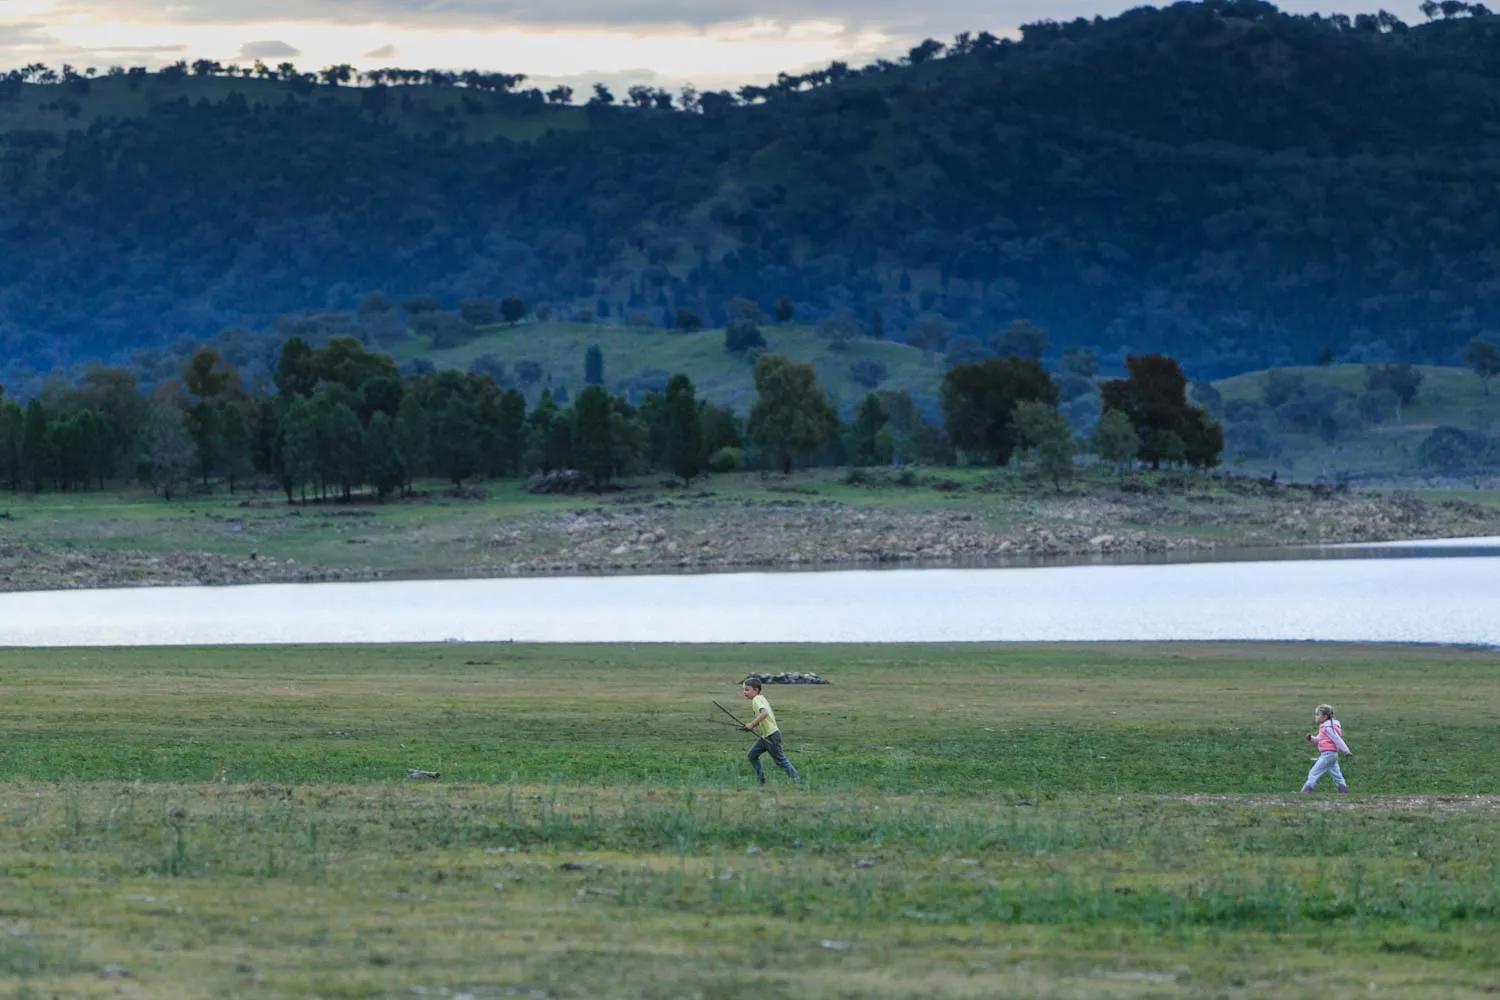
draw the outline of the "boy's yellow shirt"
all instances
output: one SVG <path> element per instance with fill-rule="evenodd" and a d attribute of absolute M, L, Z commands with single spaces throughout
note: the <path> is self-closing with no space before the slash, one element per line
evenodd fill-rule
<path fill-rule="evenodd" d="M 753 711 L 752 716 L 763 710 L 767 713 L 765 719 L 754 728 L 754 732 L 759 736 L 764 738 L 778 731 L 778 727 L 773 710 L 765 696 L 761 694 L 754 697 L 751 703 Z"/>

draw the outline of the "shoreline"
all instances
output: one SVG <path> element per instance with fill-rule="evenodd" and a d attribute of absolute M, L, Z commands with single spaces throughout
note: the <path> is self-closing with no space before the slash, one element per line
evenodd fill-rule
<path fill-rule="evenodd" d="M 29 510 L 24 504 L 0 522 L 0 593 L 165 587 L 338 582 L 684 575 L 920 569 L 972 569 L 1397 556 L 1435 549 L 1462 553 L 1463 539 L 1500 537 L 1500 509 L 1487 494 L 1467 498 L 1295 487 L 1240 480 L 1113 481 L 1085 483 L 1066 494 L 1015 483 L 992 489 L 989 481 L 933 480 L 929 488 L 856 488 L 835 479 L 808 477 L 793 485 L 747 477 L 714 481 L 709 491 L 639 489 L 631 493 L 536 500 L 514 492 L 429 493 L 384 505 L 287 505 L 256 497 L 201 498 L 168 507 L 112 506 L 111 498 L 85 498 L 72 507 Z"/>
<path fill-rule="evenodd" d="M 1434 557 L 1458 559 L 1500 555 L 1500 541 L 1490 535 L 1409 538 L 1367 542 L 1289 542 L 1279 545 L 1180 545 L 1161 548 L 938 558 L 901 556 L 818 561 L 765 560 L 705 563 L 649 562 L 628 566 L 601 567 L 564 562 L 515 568 L 489 566 L 442 568 L 329 567 L 262 561 L 266 569 L 230 577 L 221 573 L 222 563 L 214 559 L 215 572 L 194 576 L 168 576 L 64 586 L 15 587 L 0 582 L 0 598 L 7 594 L 71 593 L 76 591 L 223 588 L 329 583 L 448 582 L 471 580 L 536 580 L 820 573 L 1034 569 L 1101 567 L 1139 567 L 1201 564 L 1408 559 Z M 122 557 L 140 556 L 153 565 L 169 564 L 187 570 L 198 561 L 194 553 L 175 553 L 165 557 L 123 551 Z M 1465 545 L 1469 540 L 1488 544 Z"/>

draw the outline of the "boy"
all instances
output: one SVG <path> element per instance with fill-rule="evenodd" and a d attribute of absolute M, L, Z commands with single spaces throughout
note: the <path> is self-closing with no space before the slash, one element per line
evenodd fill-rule
<path fill-rule="evenodd" d="M 798 773 L 786 756 L 783 748 L 781 735 L 773 712 L 766 697 L 762 693 L 762 684 L 757 678 L 747 678 L 742 684 L 742 696 L 750 700 L 756 712 L 755 716 L 742 727 L 745 731 L 757 733 L 758 738 L 748 753 L 748 758 L 755 771 L 760 785 L 765 785 L 765 776 L 759 759 L 762 754 L 769 753 L 777 765 L 781 767 L 794 782 L 800 781 Z"/>
<path fill-rule="evenodd" d="M 1306 793 L 1311 792 L 1323 773 L 1330 773 L 1339 793 L 1348 793 L 1349 789 L 1340 770 L 1338 760 L 1339 752 L 1354 756 L 1342 737 L 1341 724 L 1335 719 L 1333 707 L 1322 703 L 1315 711 L 1316 732 L 1305 735 L 1307 741 L 1316 745 L 1321 753 L 1310 771 L 1301 792 Z"/>

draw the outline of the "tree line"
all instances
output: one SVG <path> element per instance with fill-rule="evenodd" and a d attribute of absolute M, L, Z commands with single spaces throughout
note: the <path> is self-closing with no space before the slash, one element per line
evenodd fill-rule
<path fill-rule="evenodd" d="M 1109 461 L 1213 467 L 1224 441 L 1215 421 L 1186 398 L 1187 381 L 1175 359 L 1155 354 L 1129 360 L 1129 377 L 1102 383 L 1103 414 L 1090 441 L 1077 441 L 1057 408 L 1059 393 L 1053 377 L 1036 358 L 1002 357 L 954 366 L 942 385 L 943 427 L 930 425 L 907 392 L 870 391 L 845 423 L 811 365 L 760 353 L 754 365 L 755 401 L 744 417 L 699 397 L 691 379 L 678 373 L 635 405 L 594 382 L 563 406 L 548 387 L 532 407 L 518 389 L 503 387 L 488 373 L 442 371 L 403 376 L 393 360 L 352 337 L 336 336 L 317 348 L 297 336 L 282 345 L 271 386 L 252 392 L 214 346 L 199 346 L 170 379 L 143 393 L 130 370 L 95 366 L 74 386 L 52 381 L 24 405 L 0 392 L 0 482 L 13 491 L 81 491 L 136 481 L 168 499 L 221 482 L 232 494 L 249 479 L 277 485 L 290 502 L 408 494 L 420 478 L 441 478 L 457 486 L 478 477 L 503 478 L 578 469 L 598 487 L 620 478 L 665 471 L 687 483 L 706 472 L 725 473 L 748 467 L 791 469 L 800 464 L 1009 463 L 1017 455 L 1030 455 L 1059 486 L 1072 474 L 1074 454 L 1088 449 Z"/>

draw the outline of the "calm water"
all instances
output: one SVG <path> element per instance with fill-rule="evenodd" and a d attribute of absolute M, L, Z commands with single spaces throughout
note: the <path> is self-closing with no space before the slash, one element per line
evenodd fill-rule
<path fill-rule="evenodd" d="M 480 580 L 171 588 L 0 595 L 0 646 L 483 641 L 582 642 L 877 642 L 1248 639 L 1425 642 L 1500 645 L 1500 539 L 1483 555 L 1287 560 L 1156 565 Z M 1470 539 L 1463 551 L 1487 551 Z"/>

